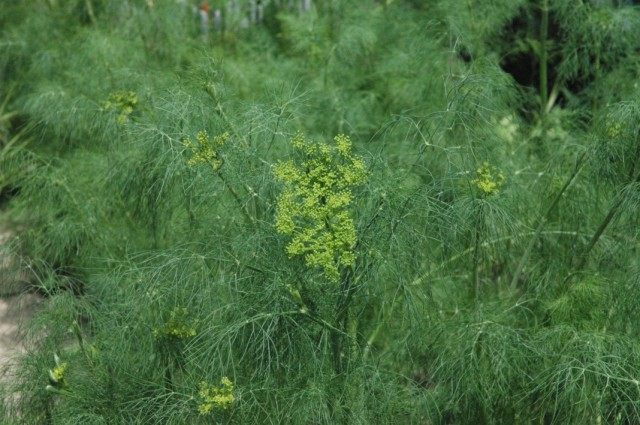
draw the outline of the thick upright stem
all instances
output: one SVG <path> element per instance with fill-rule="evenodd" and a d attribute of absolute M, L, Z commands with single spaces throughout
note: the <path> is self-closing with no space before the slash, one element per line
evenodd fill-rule
<path fill-rule="evenodd" d="M 334 339 L 332 343 L 335 370 L 338 374 L 342 373 L 344 363 L 343 359 L 344 351 L 344 338 L 342 335 L 347 333 L 348 320 L 349 316 L 349 307 L 351 296 L 352 281 L 351 283 L 352 274 L 348 271 L 341 284 L 340 293 L 336 305 L 336 326 L 343 334 L 334 334 Z"/>
<path fill-rule="evenodd" d="M 480 244 L 480 231 L 478 227 L 476 227 L 474 240 L 474 247 L 472 265 L 472 296 L 474 301 L 477 302 L 479 295 L 480 289 L 480 285 L 478 269 L 479 258 Z"/>
<path fill-rule="evenodd" d="M 541 18 L 540 35 L 539 76 L 540 99 L 541 107 L 540 111 L 542 118 L 546 115 L 548 99 L 548 57 L 547 44 L 549 24 L 549 7 L 548 0 L 541 0 Z"/>
<path fill-rule="evenodd" d="M 366 344 L 364 348 L 362 358 L 365 362 L 371 351 L 371 349 L 377 338 L 383 326 L 387 324 L 393 316 L 397 307 L 400 303 L 401 296 L 394 297 L 394 299 L 390 307 L 387 312 L 381 311 L 380 317 L 376 326 L 372 332 L 367 340 Z"/>
<path fill-rule="evenodd" d="M 215 174 L 217 174 L 233 197 L 248 224 L 253 225 L 255 224 L 255 220 L 251 215 L 235 189 L 228 182 L 221 172 L 220 170 Z"/>
<path fill-rule="evenodd" d="M 588 255 L 599 240 L 607 228 L 610 224 L 624 202 L 624 193 L 620 193 L 618 199 L 613 204 L 605 217 L 590 240 L 589 244 L 582 254 L 577 267 L 578 270 L 582 269 L 587 263 Z M 629 182 L 631 183 L 640 181 L 640 170 L 638 166 L 640 162 L 640 143 L 638 143 L 636 152 L 635 159 L 629 172 Z M 636 143 L 640 140 L 636 139 Z"/>
<path fill-rule="evenodd" d="M 533 236 L 530 240 L 521 258 L 515 271 L 510 285 L 513 291 L 517 286 L 518 281 L 530 254 L 536 241 L 545 227 L 550 214 L 554 211 L 560 200 L 575 178 L 584 165 L 585 152 L 578 159 L 575 167 L 572 173 L 565 182 L 562 188 L 558 192 L 547 210 L 538 220 Z"/>
<path fill-rule="evenodd" d="M 577 267 L 578 270 L 582 269 L 586 264 L 589 254 L 600 239 L 610 224 L 622 205 L 624 200 L 624 196 L 621 193 L 620 196 L 614 203 L 590 240 L 588 245 L 582 254 Z"/>
<path fill-rule="evenodd" d="M 583 268 L 586 264 L 587 259 L 588 255 L 599 240 L 609 225 L 612 221 L 619 209 L 622 204 L 624 197 L 620 196 L 612 206 L 603 220 L 590 240 L 588 245 L 582 255 L 577 267 L 578 270 Z"/>
<path fill-rule="evenodd" d="M 91 0 L 85 0 L 85 2 L 86 10 L 92 24 L 95 25 L 97 21 L 95 15 L 93 6 Z"/>
<path fill-rule="evenodd" d="M 471 296 L 474 302 L 477 302 L 480 294 L 480 283 L 479 270 L 480 254 L 482 233 L 481 229 L 484 223 L 483 209 L 483 205 L 480 205 L 476 213 L 475 229 L 474 234 L 474 243 L 472 265 Z"/>

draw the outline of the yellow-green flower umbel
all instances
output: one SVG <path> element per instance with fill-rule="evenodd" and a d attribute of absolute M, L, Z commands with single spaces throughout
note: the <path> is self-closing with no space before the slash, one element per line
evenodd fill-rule
<path fill-rule="evenodd" d="M 111 94 L 108 100 L 104 103 L 103 108 L 105 110 L 114 110 L 118 112 L 117 123 L 122 125 L 128 122 L 130 116 L 134 111 L 138 103 L 138 98 L 135 92 L 129 91 L 118 91 Z"/>
<path fill-rule="evenodd" d="M 293 147 L 302 154 L 303 160 L 299 162 L 290 160 L 277 164 L 275 168 L 275 177 L 286 185 L 277 202 L 276 223 L 277 231 L 292 238 L 285 249 L 290 257 L 302 255 L 308 267 L 320 267 L 328 279 L 335 282 L 339 279 L 340 269 L 355 264 L 356 229 L 349 208 L 353 199 L 352 189 L 366 181 L 367 172 L 364 162 L 361 158 L 352 154 L 352 143 L 349 137 L 344 135 L 335 136 L 333 144 L 310 142 L 301 134 L 297 134 L 292 141 Z"/>
<path fill-rule="evenodd" d="M 505 178 L 502 172 L 497 169 L 486 162 L 484 162 L 481 167 L 478 168 L 476 172 L 476 178 L 470 182 L 476 186 L 476 188 L 480 191 L 481 195 L 486 196 L 494 195 L 498 193 L 505 182 Z"/>
<path fill-rule="evenodd" d="M 215 410 L 225 410 L 232 406 L 235 401 L 233 381 L 226 377 L 222 377 L 220 386 L 211 385 L 204 381 L 199 384 L 199 402 L 198 410 L 201 415 L 206 415 Z"/>
<path fill-rule="evenodd" d="M 169 318 L 162 327 L 154 330 L 154 336 L 159 337 L 157 338 L 164 337 L 178 339 L 186 339 L 191 338 L 197 335 L 197 331 L 192 323 L 188 319 L 188 310 L 185 308 L 177 307 L 172 310 Z"/>
<path fill-rule="evenodd" d="M 66 387 L 66 382 L 65 378 L 67 373 L 68 368 L 68 364 L 66 362 L 62 362 L 58 356 L 55 353 L 54 356 L 55 367 L 49 370 L 49 381 L 50 385 L 46 388 L 54 388 L 58 389 Z"/>
<path fill-rule="evenodd" d="M 184 146 L 190 150 L 192 154 L 190 159 L 188 161 L 188 165 L 193 167 L 205 164 L 210 165 L 214 171 L 218 171 L 222 165 L 222 158 L 220 157 L 219 150 L 226 142 L 230 136 L 228 132 L 223 133 L 214 137 L 211 141 L 206 131 L 201 131 L 197 133 L 196 142 L 194 142 L 188 138 L 183 141 Z"/>

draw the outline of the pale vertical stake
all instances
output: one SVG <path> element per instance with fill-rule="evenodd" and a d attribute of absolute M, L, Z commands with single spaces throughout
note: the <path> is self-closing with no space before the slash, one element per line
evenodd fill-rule
<path fill-rule="evenodd" d="M 312 5 L 312 1 L 310 0 L 301 0 L 302 7 L 302 11 L 305 12 L 307 12 L 311 10 Z"/>
<path fill-rule="evenodd" d="M 208 37 L 210 21 L 209 16 L 209 12 L 210 10 L 208 2 L 204 1 L 206 2 L 202 2 L 198 10 L 198 12 L 200 23 L 200 34 L 204 41 L 206 41 Z"/>
<path fill-rule="evenodd" d="M 257 4 L 256 0 L 250 0 L 249 7 L 250 5 L 250 10 L 249 15 L 250 13 L 250 21 L 252 25 L 256 25 L 258 22 L 258 17 Z"/>
<path fill-rule="evenodd" d="M 222 14 L 220 9 L 215 9 L 213 15 L 213 24 L 214 30 L 219 33 L 222 29 Z"/>
<path fill-rule="evenodd" d="M 264 2 L 261 0 L 257 0 L 257 19 L 259 24 L 261 24 L 264 20 Z"/>

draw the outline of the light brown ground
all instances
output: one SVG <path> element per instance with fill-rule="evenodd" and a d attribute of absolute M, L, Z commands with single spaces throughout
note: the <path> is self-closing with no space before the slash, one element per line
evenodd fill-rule
<path fill-rule="evenodd" d="M 36 295 L 29 293 L 2 298 L 0 298 L 0 369 L 10 369 L 11 359 L 17 354 L 21 353 L 24 348 L 22 341 L 22 331 L 25 322 L 29 320 L 37 310 L 42 299 Z"/>
<path fill-rule="evenodd" d="M 13 238 L 13 232 L 9 230 L 5 221 L 0 218 L 0 377 L 0 383 L 12 375 L 15 357 L 24 350 L 23 339 L 23 331 L 26 323 L 36 312 L 41 302 L 41 297 L 26 291 L 28 276 L 21 268 L 19 263 L 6 249 L 8 242 Z"/>

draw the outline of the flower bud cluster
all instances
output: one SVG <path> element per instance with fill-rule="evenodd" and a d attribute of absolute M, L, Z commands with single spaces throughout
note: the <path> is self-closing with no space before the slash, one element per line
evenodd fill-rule
<path fill-rule="evenodd" d="M 340 269 L 355 264 L 356 229 L 349 209 L 353 200 L 352 189 L 366 181 L 367 172 L 363 159 L 352 154 L 352 142 L 348 136 L 340 135 L 335 137 L 332 144 L 317 143 L 306 140 L 302 134 L 297 134 L 292 141 L 293 147 L 303 157 L 301 161 L 288 160 L 277 164 L 275 168 L 275 177 L 286 185 L 277 202 L 276 228 L 279 233 L 292 237 L 286 249 L 289 256 L 303 256 L 308 267 L 320 267 L 328 279 L 335 282 L 339 279 Z"/>

